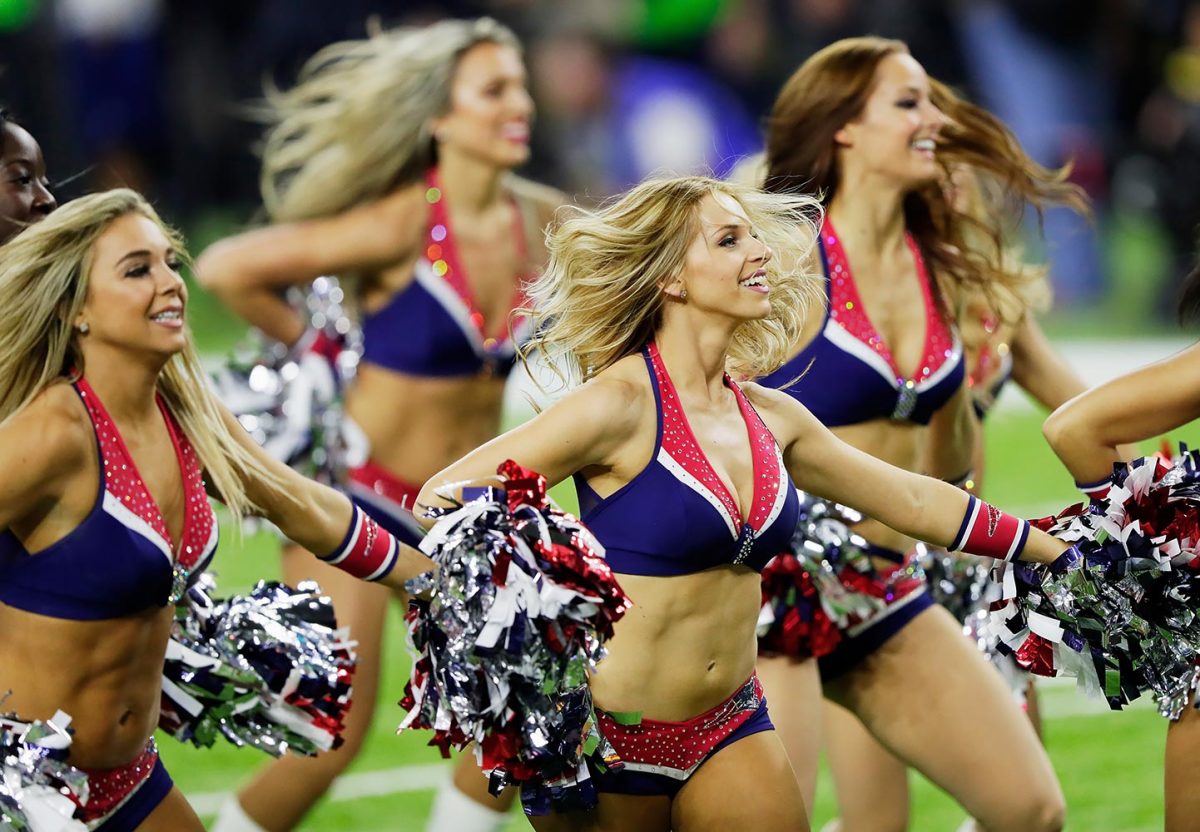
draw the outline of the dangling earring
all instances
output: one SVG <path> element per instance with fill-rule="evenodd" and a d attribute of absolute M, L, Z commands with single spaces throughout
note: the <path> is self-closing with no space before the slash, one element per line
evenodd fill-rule
<path fill-rule="evenodd" d="M 90 330 L 89 324 L 87 322 L 83 322 L 78 325 L 77 330 L 79 334 L 83 335 L 87 334 Z"/>
<path fill-rule="evenodd" d="M 685 288 L 680 291 L 679 299 L 684 301 L 687 299 L 688 295 L 686 288 Z"/>

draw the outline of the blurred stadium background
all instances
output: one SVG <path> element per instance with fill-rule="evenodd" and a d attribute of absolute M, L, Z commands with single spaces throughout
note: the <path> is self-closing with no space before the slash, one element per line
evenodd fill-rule
<path fill-rule="evenodd" d="M 532 161 L 524 173 L 593 203 L 654 171 L 710 169 L 722 175 L 741 157 L 758 149 L 761 121 L 782 81 L 807 55 L 838 37 L 868 33 L 904 38 L 931 74 L 964 90 L 1009 122 L 1036 160 L 1050 166 L 1074 159 L 1074 177 L 1096 200 L 1091 224 L 1057 213 L 1046 218 L 1047 244 L 1036 252 L 1052 263 L 1057 306 L 1044 322 L 1051 336 L 1090 381 L 1169 355 L 1194 337 L 1171 322 L 1174 291 L 1192 258 L 1200 210 L 1200 2 L 1181 0 L 804 0 L 440 0 L 0 0 L 0 99 L 42 142 L 60 200 L 118 183 L 138 187 L 188 234 L 194 253 L 216 238 L 253 222 L 256 210 L 255 126 L 241 116 L 268 78 L 287 84 L 302 60 L 326 42 L 363 35 L 371 17 L 386 25 L 489 13 L 512 26 L 523 38 L 538 112 Z M 1119 715 L 1080 698 L 1068 685 L 1043 685 L 1047 745 L 1068 796 L 1070 830 L 1160 830 L 1164 723 L 1144 702 Z M 420 736 L 392 736 L 407 668 L 397 610 L 392 621 L 392 644 L 376 731 L 353 771 L 303 827 L 310 830 L 419 830 L 445 767 Z M 1040 437 L 1041 414 L 1011 390 L 988 426 L 987 494 L 1002 506 L 1029 515 L 1048 513 L 1074 500 L 1071 483 Z M 163 753 L 175 777 L 205 814 L 262 759 L 253 751 L 183 749 L 166 739 Z M 226 591 L 278 574 L 274 540 L 259 534 L 238 543 L 230 534 L 216 564 Z M 216 360 L 244 331 L 197 289 L 189 313 L 202 350 Z M 954 830 L 963 816 L 943 794 L 914 776 L 913 830 Z M 835 813 L 831 789 L 823 781 L 813 813 L 817 827 Z M 1170 439 L 1198 442 L 1193 425 Z M 521 398 L 515 395 L 511 419 L 521 418 Z M 1021 788 L 1016 774 L 997 788 Z M 528 828 L 517 815 L 510 828 Z"/>

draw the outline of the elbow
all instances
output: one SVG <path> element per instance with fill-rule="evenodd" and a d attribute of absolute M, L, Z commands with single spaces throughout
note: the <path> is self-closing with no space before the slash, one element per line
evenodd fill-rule
<path fill-rule="evenodd" d="M 1053 450 L 1060 455 L 1062 450 L 1068 443 L 1071 436 L 1077 433 L 1076 417 L 1069 406 L 1064 405 L 1051 413 L 1043 423 L 1042 432 L 1044 437 Z"/>
<path fill-rule="evenodd" d="M 226 247 L 225 241 L 220 241 L 209 247 L 196 259 L 193 270 L 194 277 L 201 288 L 223 300 L 228 296 L 232 281 L 230 273 L 224 262 L 226 258 L 224 254 Z"/>

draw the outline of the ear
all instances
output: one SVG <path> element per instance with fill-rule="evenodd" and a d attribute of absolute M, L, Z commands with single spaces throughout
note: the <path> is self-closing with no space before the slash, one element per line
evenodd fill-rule
<path fill-rule="evenodd" d="M 849 122 L 833 134 L 834 143 L 840 147 L 853 147 L 857 124 L 856 126 L 854 122 Z"/>
<path fill-rule="evenodd" d="M 662 292 L 669 297 L 676 300 L 685 300 L 687 295 L 687 290 L 683 281 L 680 277 L 676 277 L 662 284 Z"/>

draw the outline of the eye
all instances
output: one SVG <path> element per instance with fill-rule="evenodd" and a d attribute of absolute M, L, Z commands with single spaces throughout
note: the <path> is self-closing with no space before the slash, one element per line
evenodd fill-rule
<path fill-rule="evenodd" d="M 170 257 L 165 261 L 168 268 L 172 271 L 178 273 L 182 267 L 182 261 L 175 257 Z"/>
<path fill-rule="evenodd" d="M 907 98 L 899 100 L 896 104 L 897 107 L 905 109 L 915 109 L 918 105 L 919 101 L 915 98 Z"/>
<path fill-rule="evenodd" d="M 125 271 L 125 276 L 136 278 L 143 277 L 149 274 L 150 270 L 150 267 L 148 263 L 140 263 L 142 264 L 133 265 Z"/>
<path fill-rule="evenodd" d="M 10 180 L 13 183 L 23 187 L 28 187 L 33 184 L 34 179 L 30 174 L 20 174 Z"/>
<path fill-rule="evenodd" d="M 503 92 L 503 84 L 492 84 L 484 88 L 484 96 L 491 98 L 497 98 L 501 96 Z"/>
<path fill-rule="evenodd" d="M 718 245 L 722 247 L 731 247 L 737 244 L 737 238 L 733 235 L 728 235 L 720 241 Z"/>

